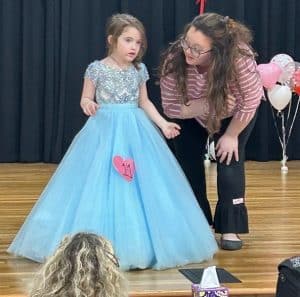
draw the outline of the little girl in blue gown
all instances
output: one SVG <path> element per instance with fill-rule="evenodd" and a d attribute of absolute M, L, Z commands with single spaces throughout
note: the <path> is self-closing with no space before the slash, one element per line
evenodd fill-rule
<path fill-rule="evenodd" d="M 140 62 L 146 48 L 146 40 L 143 25 L 135 17 L 125 14 L 118 14 L 111 17 L 107 29 L 108 56 L 104 60 L 91 62 L 86 71 L 81 101 L 83 112 L 90 117 L 84 126 L 74 139 L 66 154 L 9 248 L 9 252 L 40 262 L 53 253 L 59 243 L 65 235 L 80 232 L 93 232 L 105 237 L 111 241 L 119 259 L 121 268 L 125 270 L 140 268 L 163 269 L 202 261 L 212 258 L 217 249 L 214 236 L 179 165 L 169 149 L 157 127 L 158 126 L 167 138 L 177 137 L 181 127 L 162 118 L 148 98 L 146 84 L 149 77 L 145 65 Z"/>

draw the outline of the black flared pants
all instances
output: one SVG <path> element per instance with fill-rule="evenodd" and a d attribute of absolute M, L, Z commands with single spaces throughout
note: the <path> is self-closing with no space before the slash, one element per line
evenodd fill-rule
<path fill-rule="evenodd" d="M 204 160 L 204 156 L 206 152 L 206 148 L 208 133 L 195 119 L 175 120 L 181 127 L 181 134 L 170 142 L 170 146 L 191 185 L 197 200 L 205 215 L 209 223 L 214 226 L 216 233 L 248 233 L 248 218 L 247 209 L 245 203 L 245 170 L 244 166 L 245 156 L 245 147 L 255 123 L 256 115 L 245 129 L 241 133 L 238 138 L 239 154 L 239 162 L 233 159 L 229 165 L 217 161 L 217 184 L 218 200 L 215 211 L 214 219 L 213 221 L 210 205 L 207 197 Z M 218 140 L 224 133 L 230 122 L 231 117 L 222 121 L 220 132 L 213 136 L 216 145 Z"/>

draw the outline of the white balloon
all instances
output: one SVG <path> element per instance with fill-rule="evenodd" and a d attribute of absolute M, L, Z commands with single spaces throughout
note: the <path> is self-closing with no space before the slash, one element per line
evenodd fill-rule
<path fill-rule="evenodd" d="M 275 85 L 272 89 L 268 90 L 268 97 L 270 102 L 273 107 L 279 111 L 283 110 L 288 104 L 290 101 L 292 97 L 292 93 L 289 87 L 284 85 Z"/>
<path fill-rule="evenodd" d="M 286 54 L 277 54 L 272 58 L 270 62 L 273 63 L 277 64 L 282 70 L 282 72 L 278 80 L 279 82 L 284 84 L 288 82 L 292 77 L 295 71 L 295 63 L 293 59 L 293 58 Z"/>

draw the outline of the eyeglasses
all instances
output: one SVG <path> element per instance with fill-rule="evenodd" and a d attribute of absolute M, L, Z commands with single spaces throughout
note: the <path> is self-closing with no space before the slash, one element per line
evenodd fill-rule
<path fill-rule="evenodd" d="M 190 46 L 185 39 L 182 38 L 180 41 L 180 44 L 184 51 L 188 50 L 189 48 L 191 53 L 194 58 L 199 58 L 200 56 L 201 55 L 207 53 L 211 51 L 211 49 L 209 50 L 204 51 L 199 48 L 196 46 Z"/>

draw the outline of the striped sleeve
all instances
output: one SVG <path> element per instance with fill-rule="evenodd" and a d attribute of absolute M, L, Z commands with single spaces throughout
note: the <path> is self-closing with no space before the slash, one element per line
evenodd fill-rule
<path fill-rule="evenodd" d="M 170 74 L 166 76 L 165 76 L 160 79 L 161 97 L 162 101 L 162 105 L 164 113 L 170 118 L 181 118 L 181 97 L 178 93 L 176 86 L 176 81 L 174 77 Z"/>
<path fill-rule="evenodd" d="M 241 94 L 240 98 L 237 99 L 237 108 L 236 108 L 233 116 L 241 121 L 246 122 L 250 121 L 254 115 L 260 103 L 263 96 L 263 88 L 261 80 L 259 74 L 257 70 L 257 65 L 253 57 L 245 57 L 245 56 L 238 59 L 237 62 L 236 67 L 239 90 Z"/>

